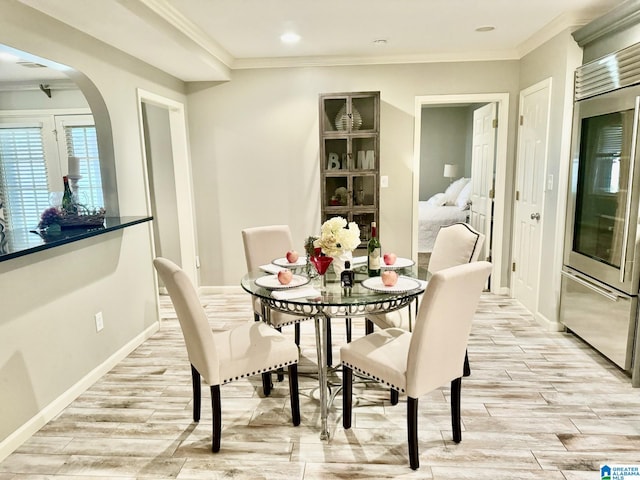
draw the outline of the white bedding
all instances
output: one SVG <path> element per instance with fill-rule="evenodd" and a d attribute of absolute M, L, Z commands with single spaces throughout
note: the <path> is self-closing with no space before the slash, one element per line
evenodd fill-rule
<path fill-rule="evenodd" d="M 428 204 L 426 201 L 419 201 L 419 233 L 418 252 L 431 252 L 439 229 L 442 226 L 458 222 L 467 222 L 468 210 L 455 205 L 436 206 Z"/>

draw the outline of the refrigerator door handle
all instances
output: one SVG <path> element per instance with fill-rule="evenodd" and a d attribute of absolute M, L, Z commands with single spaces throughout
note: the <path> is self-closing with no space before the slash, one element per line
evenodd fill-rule
<path fill-rule="evenodd" d="M 629 163 L 629 168 L 626 203 L 625 208 L 625 220 L 623 230 L 623 243 L 621 253 L 620 278 L 620 282 L 623 283 L 625 279 L 626 266 L 626 262 L 628 243 L 629 227 L 632 195 L 631 195 L 634 177 L 636 150 L 636 145 L 638 130 L 638 122 L 640 97 L 635 97 L 635 103 L 633 124 L 631 149 Z"/>
<path fill-rule="evenodd" d="M 607 298 L 612 301 L 616 302 L 620 298 L 630 298 L 628 296 L 605 289 L 599 286 L 584 278 L 576 273 L 568 272 L 562 269 L 561 274 L 585 287 L 590 289 L 595 292 Z"/>

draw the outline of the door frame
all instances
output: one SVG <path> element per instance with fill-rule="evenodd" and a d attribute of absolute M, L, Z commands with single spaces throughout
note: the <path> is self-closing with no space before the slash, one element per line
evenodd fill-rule
<path fill-rule="evenodd" d="M 181 266 L 194 285 L 199 285 L 197 268 L 198 268 L 197 246 L 195 234 L 196 231 L 192 183 L 192 175 L 187 137 L 185 109 L 184 104 L 151 92 L 141 89 L 137 89 L 138 116 L 144 175 L 145 181 L 145 192 L 148 215 L 152 212 L 151 203 L 147 154 L 145 145 L 143 115 L 143 102 L 168 109 L 176 196 L 180 200 L 177 205 L 178 215 L 177 221 L 178 225 L 180 242 Z M 155 258 L 155 242 L 152 240 L 152 250 Z M 150 233 L 153 237 L 153 229 Z"/>
<path fill-rule="evenodd" d="M 509 93 L 481 93 L 477 94 L 452 94 L 419 96 L 415 96 L 414 127 L 413 197 L 412 212 L 412 257 L 417 259 L 418 237 L 418 215 L 420 164 L 420 146 L 422 107 L 426 105 L 443 105 L 477 103 L 498 103 L 498 125 L 496 135 L 496 147 L 493 226 L 491 230 L 492 246 L 492 260 L 493 266 L 491 288 L 492 293 L 509 294 L 509 287 L 502 287 L 502 270 L 504 247 L 505 205 L 507 158 L 508 119 L 509 109 Z"/>

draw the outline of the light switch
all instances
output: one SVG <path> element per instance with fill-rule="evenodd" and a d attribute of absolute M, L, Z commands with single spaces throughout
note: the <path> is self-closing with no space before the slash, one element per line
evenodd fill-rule
<path fill-rule="evenodd" d="M 388 176 L 381 176 L 380 179 L 380 187 L 383 188 L 387 188 L 389 185 L 389 181 Z"/>
<path fill-rule="evenodd" d="M 552 191 L 553 189 L 554 183 L 554 179 L 553 174 L 549 174 L 547 178 L 547 183 L 546 187 L 547 191 Z"/>

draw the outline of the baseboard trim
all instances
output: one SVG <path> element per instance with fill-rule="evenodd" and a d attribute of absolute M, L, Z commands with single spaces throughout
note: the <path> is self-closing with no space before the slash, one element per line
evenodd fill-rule
<path fill-rule="evenodd" d="M 564 325 L 558 322 L 549 319 L 545 316 L 538 312 L 534 314 L 534 318 L 537 322 L 540 325 L 548 331 L 559 332 L 564 330 Z"/>
<path fill-rule="evenodd" d="M 159 328 L 157 321 L 131 340 L 93 370 L 53 401 L 42 409 L 33 417 L 0 443 L 0 462 L 16 450 L 35 433 L 58 414 L 80 395 L 90 387 L 100 378 L 131 353 L 136 348 L 153 335 Z"/>
<path fill-rule="evenodd" d="M 511 298 L 511 291 L 509 287 L 498 287 L 495 293 L 499 295 L 502 295 L 507 296 Z"/>

